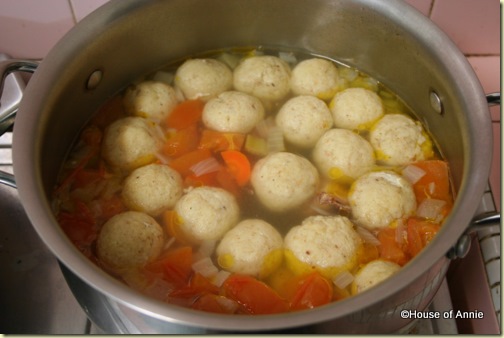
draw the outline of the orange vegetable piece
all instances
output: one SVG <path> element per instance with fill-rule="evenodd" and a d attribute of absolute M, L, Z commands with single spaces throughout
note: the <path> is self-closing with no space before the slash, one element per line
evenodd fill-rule
<path fill-rule="evenodd" d="M 225 298 L 227 297 L 211 294 L 204 294 L 195 301 L 192 306 L 193 309 L 216 313 L 231 314 L 235 312 L 231 309 L 234 307 L 227 307 L 223 306 L 222 302 L 219 302 L 219 299 L 224 299 L 229 302 L 234 302 L 231 300 Z M 235 305 L 238 307 L 238 304 Z"/>
<path fill-rule="evenodd" d="M 79 200 L 74 201 L 75 209 L 73 212 L 62 212 L 57 216 L 59 224 L 60 224 L 63 230 L 74 244 L 78 247 L 84 247 L 90 245 L 97 238 L 98 232 L 96 225 L 96 221 L 88 206 L 83 202 Z"/>
<path fill-rule="evenodd" d="M 298 310 L 309 309 L 329 303 L 333 297 L 333 288 L 331 283 L 317 272 L 313 272 L 303 277 L 297 281 L 297 287 L 294 295 L 290 301 L 291 310 Z"/>
<path fill-rule="evenodd" d="M 201 139 L 199 143 L 198 148 L 203 149 L 208 149 L 214 152 L 218 152 L 226 150 L 241 150 L 245 141 L 245 134 L 235 133 L 224 133 L 212 130 L 206 129 L 201 132 Z"/>
<path fill-rule="evenodd" d="M 359 259 L 359 264 L 363 265 L 373 260 L 378 259 L 380 255 L 378 247 L 372 244 L 365 242 L 364 241 L 361 251 L 359 252 L 359 256 L 358 261 Z"/>
<path fill-rule="evenodd" d="M 440 225 L 433 222 L 412 217 L 413 218 L 408 219 L 407 226 L 407 230 L 408 250 L 409 254 L 413 257 L 420 253 L 421 250 L 430 243 L 430 242 L 435 236 L 440 229 Z"/>
<path fill-rule="evenodd" d="M 223 295 L 239 303 L 245 312 L 249 314 L 267 314 L 280 313 L 289 311 L 289 304 L 283 299 L 270 287 L 266 284 L 250 276 L 234 274 L 227 278 L 222 287 Z"/>
<path fill-rule="evenodd" d="M 91 124 L 94 124 L 101 128 L 104 128 L 110 124 L 114 121 L 125 115 L 125 111 L 123 105 L 123 97 L 119 95 L 115 95 L 112 99 L 108 100 L 100 107 L 98 112 L 94 115 L 91 121 Z"/>
<path fill-rule="evenodd" d="M 211 157 L 212 157 L 212 153 L 207 149 L 197 149 L 172 160 L 169 164 L 169 166 L 176 170 L 184 177 L 192 174 L 191 167 L 200 162 Z"/>
<path fill-rule="evenodd" d="M 191 298 L 200 296 L 206 294 L 219 294 L 219 288 L 213 284 L 207 279 L 199 273 L 193 274 L 191 279 L 189 285 L 186 286 L 179 289 L 177 289 L 170 293 L 170 297 L 174 297 Z"/>
<path fill-rule="evenodd" d="M 420 204 L 424 199 L 429 198 L 447 201 L 450 205 L 452 202 L 452 196 L 450 193 L 449 169 L 446 161 L 438 160 L 427 160 L 414 163 L 413 165 L 423 170 L 426 174 L 413 185 L 418 204 Z"/>
<path fill-rule="evenodd" d="M 173 157 L 179 157 L 196 149 L 198 145 L 198 139 L 199 135 L 196 125 L 192 125 L 187 128 L 181 129 L 176 132 L 173 136 L 169 138 L 162 148 L 162 153 L 168 156 Z"/>
<path fill-rule="evenodd" d="M 226 151 L 222 151 L 221 155 L 229 171 L 233 176 L 239 186 L 243 186 L 247 184 L 250 178 L 251 174 L 251 165 L 247 157 L 242 153 L 238 151 L 234 150 L 228 150 Z"/>
<path fill-rule="evenodd" d="M 390 228 L 384 228 L 378 233 L 377 237 L 380 242 L 379 251 L 381 258 L 394 262 L 402 266 L 408 262 L 410 258 L 401 247 L 397 244 L 396 239 L 396 229 Z"/>
<path fill-rule="evenodd" d="M 149 271 L 157 273 L 163 273 L 165 280 L 172 283 L 176 286 L 181 287 L 187 284 L 192 273 L 192 248 L 189 246 L 183 246 L 169 251 L 153 262 L 149 263 L 145 268 Z"/>
<path fill-rule="evenodd" d="M 177 105 L 166 119 L 166 126 L 170 128 L 181 129 L 188 128 L 189 126 L 197 124 L 201 119 L 202 114 L 204 106 L 204 102 L 200 100 L 187 100 Z"/>

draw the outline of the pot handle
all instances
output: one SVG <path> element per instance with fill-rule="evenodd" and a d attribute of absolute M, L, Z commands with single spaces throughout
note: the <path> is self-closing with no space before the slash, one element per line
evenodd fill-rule
<path fill-rule="evenodd" d="M 7 79 L 8 75 L 15 72 L 26 72 L 33 73 L 39 65 L 40 61 L 36 60 L 10 59 L 0 61 L 0 136 L 1 136 L 14 125 L 15 116 L 18 110 L 20 100 L 22 96 L 22 92 L 18 86 L 8 87 L 9 83 L 6 83 L 11 79 Z M 0 183 L 13 187 L 16 187 L 14 177 L 12 174 L 0 171 Z M 18 90 L 9 90 L 14 88 Z M 17 86 L 20 83 L 16 83 Z"/>

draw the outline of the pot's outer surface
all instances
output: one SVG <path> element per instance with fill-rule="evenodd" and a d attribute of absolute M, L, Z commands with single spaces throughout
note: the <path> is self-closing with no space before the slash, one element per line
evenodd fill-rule
<path fill-rule="evenodd" d="M 14 169 L 20 197 L 37 232 L 59 260 L 84 281 L 111 299 L 129 308 L 158 332 L 168 331 L 166 322 L 187 326 L 236 331 L 271 330 L 313 325 L 314 331 L 336 333 L 377 333 L 394 331 L 408 324 L 410 319 L 400 319 L 400 310 L 424 309 L 433 297 L 442 280 L 448 264 L 445 254 L 461 235 L 473 216 L 487 182 L 491 158 L 491 126 L 488 109 L 482 89 L 472 69 L 460 51 L 433 23 L 400 0 L 205 0 L 154 0 L 150 1 L 118 0 L 110 2 L 80 22 L 52 49 L 29 82 L 16 121 L 13 144 Z M 220 48 L 256 45 L 292 48 L 330 57 L 355 66 L 379 80 L 402 97 L 425 123 L 450 164 L 454 187 L 458 196 L 451 214 L 439 234 L 427 249 L 388 281 L 358 296 L 310 311 L 270 316 L 225 316 L 197 312 L 165 304 L 143 297 L 106 274 L 78 252 L 60 229 L 51 211 L 51 192 L 64 157 L 79 131 L 101 103 L 137 77 L 160 67 L 172 60 L 201 52 Z M 88 78 L 95 69 L 103 72 L 103 78 L 95 89 L 86 89 Z M 433 89 L 443 102 L 444 114 L 436 113 L 430 102 L 430 93 Z"/>

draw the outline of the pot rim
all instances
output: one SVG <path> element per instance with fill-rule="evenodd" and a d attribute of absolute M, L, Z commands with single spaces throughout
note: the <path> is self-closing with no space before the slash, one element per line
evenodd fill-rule
<path fill-rule="evenodd" d="M 411 284 L 443 257 L 463 232 L 477 208 L 474 198 L 479 198 L 483 193 L 490 168 L 490 151 L 474 151 L 478 149 L 491 149 L 492 144 L 488 137 L 491 133 L 490 117 L 479 112 L 489 111 L 480 84 L 465 57 L 448 37 L 428 19 L 401 0 L 374 1 L 374 7 L 380 13 L 391 12 L 402 25 L 407 26 L 411 22 L 421 22 L 425 29 L 414 32 L 417 38 L 443 48 L 450 56 L 449 60 L 444 60 L 449 71 L 457 73 L 465 79 L 458 88 L 468 109 L 477 113 L 466 116 L 468 126 L 477 125 L 481 127 L 469 146 L 472 151 L 470 159 L 465 159 L 464 175 L 454 207 L 442 230 L 428 248 L 387 281 L 363 293 L 341 301 L 307 311 L 273 315 L 243 316 L 204 313 L 164 303 L 141 295 L 107 274 L 83 256 L 73 245 L 59 227 L 51 211 L 50 203 L 46 199 L 39 169 L 33 163 L 38 163 L 39 145 L 25 135 L 35 135 L 39 131 L 37 119 L 33 118 L 33 113 L 44 100 L 44 83 L 58 67 L 58 53 L 67 47 L 67 41 L 72 40 L 79 30 L 91 30 L 92 24 L 106 22 L 107 18 L 143 5 L 134 0 L 118 0 L 109 2 L 76 25 L 50 52 L 35 73 L 27 87 L 16 121 L 13 143 L 14 171 L 21 200 L 29 218 L 38 234 L 57 258 L 77 276 L 106 296 L 137 311 L 164 321 L 213 329 L 238 330 L 268 330 L 319 323 L 351 314 L 392 295 Z M 355 0 L 365 5 L 369 0 Z"/>

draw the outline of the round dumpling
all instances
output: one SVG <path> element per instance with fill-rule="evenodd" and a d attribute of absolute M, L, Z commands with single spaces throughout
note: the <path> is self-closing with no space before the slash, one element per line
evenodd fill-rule
<path fill-rule="evenodd" d="M 388 165 L 405 165 L 411 162 L 423 160 L 433 155 L 432 144 L 426 135 L 420 123 L 402 114 L 388 114 L 379 120 L 372 128 L 370 132 L 370 141 L 376 152 L 377 159 Z"/>
<path fill-rule="evenodd" d="M 174 88 L 162 82 L 150 81 L 145 81 L 136 85 L 130 86 L 126 91 L 123 100 L 125 109 L 128 114 L 158 120 L 164 120 L 178 103 L 177 95 Z"/>
<path fill-rule="evenodd" d="M 313 147 L 318 140 L 326 131 L 332 127 L 333 121 L 330 111 L 325 102 L 313 96 L 301 95 L 288 100 L 280 109 L 276 117 L 276 125 L 281 129 L 286 140 L 295 145 L 304 148 Z"/>
<path fill-rule="evenodd" d="M 174 80 L 175 84 L 183 93 L 186 99 L 200 99 L 206 101 L 219 94 L 232 88 L 233 80 L 233 74 L 227 65 L 215 59 L 190 59 L 186 61 L 177 69 Z"/>
<path fill-rule="evenodd" d="M 357 263 L 358 253 L 362 245 L 362 241 L 350 220 L 343 216 L 310 216 L 303 221 L 302 224 L 291 228 L 285 237 L 284 242 L 287 264 L 292 270 L 299 274 L 308 272 L 312 269 L 316 269 L 327 277 L 332 278 L 339 274 L 340 272 L 354 268 Z"/>
<path fill-rule="evenodd" d="M 176 204 L 174 209 L 181 219 L 180 229 L 187 238 L 193 242 L 198 243 L 203 241 L 216 240 L 220 239 L 226 232 L 237 224 L 239 220 L 239 208 L 236 200 L 233 195 L 221 188 L 209 187 L 198 187 L 191 190 L 181 197 Z"/>
<path fill-rule="evenodd" d="M 282 261 L 283 251 L 282 252 L 283 239 L 279 232 L 270 224 L 260 219 L 248 219 L 242 221 L 226 233 L 222 239 L 216 250 L 219 264 L 222 268 L 235 273 L 250 275 L 261 278 L 265 277 L 278 268 Z"/>
<path fill-rule="evenodd" d="M 382 171 L 378 172 L 371 172 L 360 177 L 352 184 L 349 192 L 348 199 L 353 217 L 356 222 L 369 229 L 378 229 L 386 227 L 392 222 L 398 219 L 410 216 L 416 209 L 416 199 L 414 191 L 410 183 L 401 176 L 391 171 Z"/>
<path fill-rule="evenodd" d="M 260 160 L 256 163 L 252 170 L 251 177 L 251 183 L 258 198 L 263 205 L 271 211 L 278 212 L 294 209 L 309 200 L 316 192 L 319 182 L 319 177 L 316 168 L 305 158 L 295 154 L 286 152 L 279 152 L 271 154 Z"/>
<path fill-rule="evenodd" d="M 143 266 L 147 263 L 153 261 L 160 254 L 164 244 L 164 235 L 161 226 L 150 216 L 141 212 L 131 211 L 127 211 L 116 215 L 109 219 L 103 226 L 98 236 L 96 249 L 98 258 L 104 263 L 106 267 L 116 272 L 120 272 L 129 269 Z"/>
<path fill-rule="evenodd" d="M 375 260 L 368 263 L 359 270 L 355 276 L 351 286 L 352 294 L 356 294 L 360 293 L 385 280 L 400 270 L 401 267 L 397 264 L 389 261 L 381 260 Z"/>
<path fill-rule="evenodd" d="M 171 209 L 182 195 L 183 192 L 182 179 L 178 172 L 166 165 L 158 164 L 151 164 L 136 169 L 125 179 L 122 194 L 122 198 L 126 206 L 130 209 L 144 212 L 152 216 L 157 216 L 167 209 Z"/>
<path fill-rule="evenodd" d="M 131 170 L 150 163 L 155 160 L 155 155 L 158 149 L 158 143 L 155 136 L 154 124 L 146 119 L 139 117 L 126 117 L 113 122 L 105 131 L 102 148 L 102 155 L 109 164 L 117 168 L 127 170 Z"/>
<path fill-rule="evenodd" d="M 362 88 L 349 88 L 336 94 L 330 103 L 330 107 L 334 121 L 335 127 L 356 130 L 367 129 L 384 114 L 384 110 L 382 102 L 379 96 L 374 92 L 370 90 Z"/>
<path fill-rule="evenodd" d="M 238 90 L 257 97 L 262 100 L 267 101 L 276 101 L 285 97 L 290 91 L 290 81 L 291 71 L 289 65 L 279 57 L 266 55 L 256 56 L 243 59 L 234 70 L 233 79 L 234 87 Z"/>
<path fill-rule="evenodd" d="M 259 121 L 263 119 L 265 113 L 263 105 L 259 99 L 248 94 L 236 91 L 227 91 L 208 101 L 204 108 L 202 118 L 203 122 L 207 128 L 222 132 L 247 133 L 251 131 Z"/>
<path fill-rule="evenodd" d="M 327 100 L 333 97 L 337 91 L 339 86 L 339 75 L 337 67 L 329 60 L 317 58 L 313 58 L 299 62 L 292 71 L 291 82 L 291 88 L 294 94 L 299 95 L 310 95 L 315 96 L 323 100 Z"/>
<path fill-rule="evenodd" d="M 348 177 L 354 179 L 368 172 L 373 168 L 375 161 L 373 149 L 369 142 L 354 132 L 349 130 L 336 128 L 326 131 L 316 144 L 313 150 L 313 158 L 314 162 L 320 171 L 328 177 L 335 179 Z"/>

